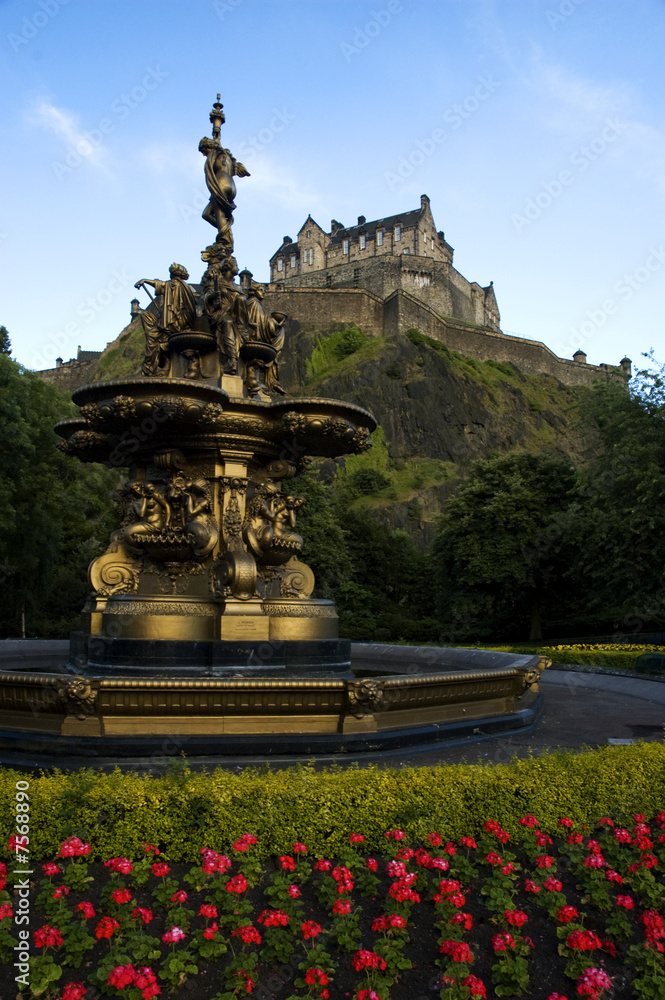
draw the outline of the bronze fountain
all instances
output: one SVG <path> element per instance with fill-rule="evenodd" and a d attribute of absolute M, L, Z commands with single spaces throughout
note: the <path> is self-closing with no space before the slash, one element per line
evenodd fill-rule
<path fill-rule="evenodd" d="M 88 384 L 72 393 L 81 415 L 56 426 L 64 452 L 78 459 L 129 468 L 128 480 L 115 494 L 121 522 L 107 548 L 89 567 L 91 591 L 67 650 L 53 643 L 6 648 L 0 666 L 0 759 L 19 762 L 147 759 L 166 736 L 190 756 L 211 759 L 239 753 L 334 753 L 418 744 L 487 727 L 487 731 L 531 725 L 539 713 L 537 680 L 546 660 L 484 651 L 354 645 L 339 637 L 335 602 L 314 598 L 315 574 L 302 559 L 303 540 L 295 522 L 304 498 L 289 493 L 288 481 L 314 457 L 336 457 L 368 450 L 376 420 L 363 408 L 337 400 L 287 397 L 279 381 L 279 361 L 285 345 L 286 314 L 263 310 L 264 290 L 246 270 L 238 277 L 232 229 L 236 190 L 234 179 L 249 173 L 219 141 L 224 115 L 218 96 L 210 115 L 213 136 L 200 140 L 210 198 L 202 217 L 218 231 L 215 240 L 201 252 L 207 268 L 197 289 L 182 264 L 171 264 L 168 280 L 140 279 L 135 286 L 155 293 L 142 315 L 146 344 L 141 377 Z"/>

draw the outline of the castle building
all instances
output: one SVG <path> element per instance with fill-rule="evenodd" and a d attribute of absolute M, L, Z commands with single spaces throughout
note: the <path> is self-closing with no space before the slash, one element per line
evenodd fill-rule
<path fill-rule="evenodd" d="M 288 235 L 270 260 L 270 291 L 281 291 L 293 288 L 363 288 L 384 300 L 399 289 L 411 293 L 441 315 L 458 319 L 499 332 L 500 316 L 492 283 L 485 287 L 467 280 L 453 266 L 453 248 L 445 239 L 444 233 L 436 230 L 428 196 L 422 194 L 420 208 L 370 222 L 360 215 L 356 225 L 348 227 L 333 219 L 328 233 L 309 215 L 298 234 L 296 243 Z"/>

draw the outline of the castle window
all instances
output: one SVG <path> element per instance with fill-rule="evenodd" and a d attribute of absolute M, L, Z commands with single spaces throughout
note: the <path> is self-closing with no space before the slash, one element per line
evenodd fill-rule
<path fill-rule="evenodd" d="M 383 232 L 382 230 L 378 230 L 376 236 L 377 245 L 380 246 L 384 245 L 383 244 Z"/>
<path fill-rule="evenodd" d="M 404 252 L 405 255 L 407 255 L 410 253 L 410 249 L 409 247 L 405 247 Z"/>
<path fill-rule="evenodd" d="M 313 248 L 309 250 L 309 264 L 313 266 L 314 259 Z"/>
<path fill-rule="evenodd" d="M 360 249 L 363 250 L 366 248 L 366 238 L 365 234 L 361 234 L 363 235 L 360 235 Z"/>
<path fill-rule="evenodd" d="M 279 257 L 277 264 L 277 268 L 280 273 L 283 269 L 283 259 Z"/>
<path fill-rule="evenodd" d="M 431 242 L 431 248 L 433 251 L 434 247 L 434 240 L 432 237 Z"/>
<path fill-rule="evenodd" d="M 311 230 L 307 230 L 305 234 L 307 239 L 308 238 L 309 238 L 311 234 Z"/>
<path fill-rule="evenodd" d="M 326 276 L 326 287 L 331 287 L 332 283 L 332 275 L 328 274 Z"/>
<path fill-rule="evenodd" d="M 401 225 L 396 225 L 394 231 L 394 238 L 397 243 L 401 240 Z"/>
<path fill-rule="evenodd" d="M 346 239 L 343 242 L 343 253 L 348 255 L 349 251 L 349 241 L 350 240 Z"/>
<path fill-rule="evenodd" d="M 295 268 L 296 266 L 296 256 L 294 253 L 290 258 L 291 268 Z"/>

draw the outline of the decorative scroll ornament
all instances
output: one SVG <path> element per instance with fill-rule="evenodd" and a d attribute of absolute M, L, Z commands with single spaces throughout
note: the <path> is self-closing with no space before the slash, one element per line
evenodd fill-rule
<path fill-rule="evenodd" d="M 90 578 L 92 586 L 98 596 L 110 597 L 115 595 L 136 593 L 138 589 L 140 565 L 124 559 L 116 553 L 108 552 L 94 560 L 90 568 Z"/>
<path fill-rule="evenodd" d="M 369 714 L 384 711 L 388 708 L 388 701 L 384 687 L 382 683 L 374 680 L 362 679 L 347 682 L 347 694 L 351 712 L 357 719 Z"/>

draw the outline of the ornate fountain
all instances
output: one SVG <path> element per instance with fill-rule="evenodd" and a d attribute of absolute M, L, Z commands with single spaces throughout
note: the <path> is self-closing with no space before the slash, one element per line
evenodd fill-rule
<path fill-rule="evenodd" d="M 237 752 L 330 752 L 420 742 L 481 720 L 513 728 L 532 723 L 538 712 L 537 679 L 545 661 L 494 653 L 357 647 L 338 637 L 338 619 L 333 601 L 314 598 L 314 574 L 301 557 L 304 540 L 297 530 L 297 513 L 305 500 L 288 491 L 289 480 L 314 457 L 334 457 L 368 450 L 376 421 L 363 408 L 337 400 L 287 397 L 279 381 L 279 360 L 284 348 L 286 314 L 263 310 L 264 291 L 247 270 L 238 277 L 232 230 L 236 178 L 249 173 L 219 141 L 224 117 L 219 95 L 210 115 L 213 136 L 200 140 L 210 198 L 202 217 L 218 231 L 215 240 L 201 252 L 206 269 L 197 287 L 182 264 L 171 264 L 168 279 L 140 279 L 135 287 L 155 290 L 141 316 L 146 342 L 141 377 L 88 384 L 72 394 L 81 415 L 57 425 L 63 451 L 75 458 L 130 469 L 127 481 L 115 494 L 121 525 L 89 570 L 91 592 L 67 650 L 49 643 L 50 670 L 39 669 L 44 648 L 6 650 L 0 672 L 0 755 L 16 761 L 17 737 L 30 748 L 28 759 L 149 756 L 166 735 L 189 754 L 222 755 Z"/>

